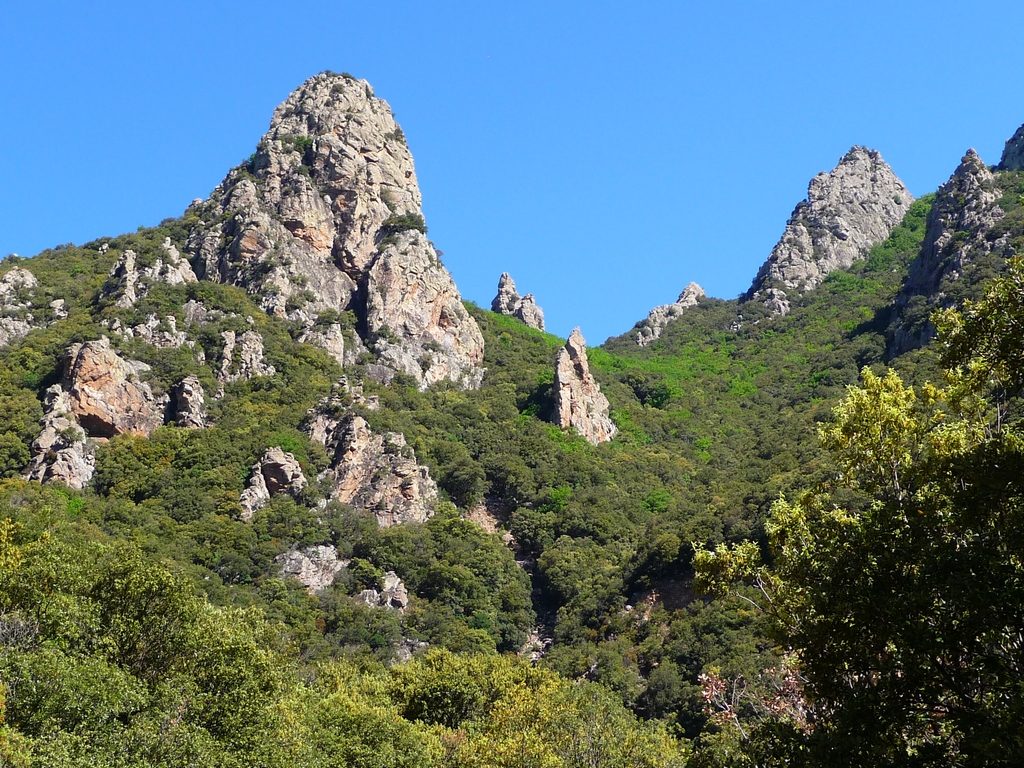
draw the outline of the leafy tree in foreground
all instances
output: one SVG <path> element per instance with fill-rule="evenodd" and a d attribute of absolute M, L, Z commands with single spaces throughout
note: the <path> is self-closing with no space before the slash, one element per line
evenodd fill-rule
<path fill-rule="evenodd" d="M 770 563 L 752 543 L 697 553 L 698 576 L 707 589 L 733 589 L 766 611 L 799 670 L 800 704 L 773 711 L 763 701 L 730 702 L 710 691 L 709 703 L 748 719 L 745 749 L 751 764 L 805 764 L 933 766 L 1020 765 L 1024 757 L 1024 439 L 1016 397 L 1023 383 L 1024 263 L 1017 260 L 980 301 L 937 315 L 949 383 L 945 388 L 908 386 L 893 372 L 878 376 L 868 368 L 819 434 L 837 469 L 833 480 L 793 501 L 778 500 L 766 525 Z"/>

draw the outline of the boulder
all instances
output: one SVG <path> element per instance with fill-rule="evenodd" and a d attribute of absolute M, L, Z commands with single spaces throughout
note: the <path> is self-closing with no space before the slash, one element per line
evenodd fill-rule
<path fill-rule="evenodd" d="M 329 545 L 317 545 L 289 551 L 276 557 L 282 576 L 295 579 L 304 585 L 310 593 L 317 593 L 333 584 L 338 574 L 349 564 L 348 560 L 339 559 L 336 547 Z"/>
<path fill-rule="evenodd" d="M 404 584 L 394 571 L 387 571 L 384 576 L 381 589 L 368 589 L 361 591 L 356 598 L 371 607 L 381 607 L 404 612 L 408 605 L 409 601 L 408 591 Z"/>
<path fill-rule="evenodd" d="M 559 350 L 556 362 L 554 389 L 554 423 L 563 428 L 572 428 L 589 442 L 595 445 L 612 440 L 617 431 L 608 414 L 609 404 L 590 371 L 585 342 L 580 329 L 575 328 L 564 346 Z"/>
<path fill-rule="evenodd" d="M 274 496 L 284 492 L 294 497 L 305 488 L 307 481 L 298 462 L 293 454 L 284 451 L 279 447 L 272 447 L 267 449 L 259 461 L 252 466 L 249 483 L 240 496 L 240 504 L 242 508 L 242 519 L 247 522 L 251 520 L 255 512 L 267 503 Z"/>

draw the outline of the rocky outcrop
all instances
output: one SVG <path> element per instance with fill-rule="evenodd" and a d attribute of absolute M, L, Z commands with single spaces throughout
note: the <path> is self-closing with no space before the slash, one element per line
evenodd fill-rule
<path fill-rule="evenodd" d="M 110 330 L 125 339 L 137 339 L 158 348 L 179 348 L 183 346 L 195 347 L 194 341 L 188 339 L 186 332 L 178 329 L 175 315 L 168 315 L 162 319 L 151 313 L 145 322 L 132 326 L 125 326 L 118 318 L 111 321 L 108 326 Z"/>
<path fill-rule="evenodd" d="M 139 376 L 149 369 L 143 362 L 123 360 L 111 346 L 107 337 L 98 340 L 72 345 L 65 354 L 60 385 L 67 394 L 70 411 L 89 437 L 107 438 L 126 433 L 146 436 L 163 423 L 164 402 L 155 398 L 149 386 Z"/>
<path fill-rule="evenodd" d="M 191 375 L 186 377 L 172 387 L 171 392 L 171 415 L 174 423 L 179 427 L 196 429 L 208 427 L 208 419 L 205 404 L 205 391 L 198 377 Z"/>
<path fill-rule="evenodd" d="M 58 482 L 74 489 L 81 489 L 87 486 L 94 473 L 95 463 L 92 445 L 87 441 L 87 437 L 73 413 L 69 394 L 58 384 L 54 384 L 46 392 L 44 403 L 44 415 L 40 423 L 41 430 L 31 447 L 31 460 L 23 475 L 27 479 L 43 483 Z"/>
<path fill-rule="evenodd" d="M 39 282 L 29 270 L 16 266 L 5 273 L 0 279 L 0 347 L 8 345 L 21 339 L 35 327 L 35 320 L 31 313 L 31 299 Z"/>
<path fill-rule="evenodd" d="M 403 612 L 407 608 L 409 601 L 408 589 L 394 571 L 387 571 L 384 575 L 381 589 L 367 589 L 360 592 L 356 597 L 368 606 L 373 607 L 382 607 Z"/>
<path fill-rule="evenodd" d="M 774 314 L 786 314 L 790 308 L 790 295 L 814 289 L 832 271 L 847 268 L 867 254 L 871 247 L 885 240 L 906 214 L 914 198 L 877 151 L 855 145 L 831 172 L 818 174 L 809 184 L 808 197 L 794 209 L 782 236 L 761 268 L 744 299 L 762 301 Z"/>
<path fill-rule="evenodd" d="M 1006 143 L 999 166 L 999 170 L 1024 170 L 1024 125 L 1022 125 Z"/>
<path fill-rule="evenodd" d="M 890 352 L 898 354 L 923 344 L 935 333 L 927 316 L 936 308 L 951 303 L 945 292 L 959 279 L 969 265 L 994 253 L 1002 253 L 1008 246 L 1007 236 L 997 237 L 992 235 L 992 229 L 1005 214 L 998 204 L 1000 193 L 993 174 L 974 150 L 969 149 L 949 180 L 939 188 L 928 218 L 925 236 L 919 255 L 911 265 L 906 279 L 896 302 L 900 319 L 895 326 L 890 344 Z M 908 314 L 907 308 L 915 299 L 926 306 Z"/>
<path fill-rule="evenodd" d="M 196 282 L 197 278 L 190 265 L 180 254 L 169 238 L 165 238 L 161 247 L 163 256 L 158 256 L 151 264 L 139 265 L 139 256 L 134 250 L 126 249 L 115 264 L 103 289 L 103 295 L 114 301 L 115 305 L 124 308 L 131 307 L 147 295 L 153 284 L 159 282 L 174 285 Z"/>
<path fill-rule="evenodd" d="M 479 387 L 483 374 L 483 337 L 465 308 L 450 274 L 440 266 L 432 246 L 421 232 L 410 230 L 394 236 L 393 241 L 383 246 L 367 273 L 366 327 L 381 362 L 399 372 L 412 376 L 423 388 L 440 381 L 452 381 L 466 388 Z"/>
<path fill-rule="evenodd" d="M 307 81 L 276 109 L 270 126 L 247 165 L 231 172 L 207 200 L 189 209 L 199 221 L 190 232 L 189 250 L 198 269 L 205 278 L 241 286 L 255 296 L 266 311 L 311 326 L 322 311 L 354 309 L 367 342 L 387 337 L 380 355 L 386 364 L 413 377 L 423 386 L 446 379 L 471 387 L 479 383 L 483 341 L 476 324 L 463 307 L 457 289 L 425 235 L 419 189 L 410 152 L 387 104 L 374 96 L 367 82 L 341 75 L 321 74 Z M 336 337 L 313 334 L 310 341 L 336 343 Z"/>
<path fill-rule="evenodd" d="M 339 559 L 336 547 L 329 545 L 318 545 L 286 552 L 278 556 L 276 560 L 280 568 L 282 576 L 295 579 L 304 585 L 310 593 L 320 592 L 333 584 L 338 574 L 349 564 L 348 560 Z"/>
<path fill-rule="evenodd" d="M 222 331 L 223 348 L 218 371 L 218 380 L 222 387 L 231 382 L 262 376 L 274 376 L 276 369 L 265 361 L 263 339 L 256 330 L 247 330 L 239 335 L 232 331 Z"/>
<path fill-rule="evenodd" d="M 696 282 L 690 282 L 680 294 L 675 303 L 657 306 L 651 310 L 647 318 L 638 324 L 635 339 L 637 344 L 642 347 L 647 345 L 658 339 L 666 326 L 679 317 L 688 309 L 697 305 L 706 295 L 703 289 Z"/>
<path fill-rule="evenodd" d="M 338 414 L 336 405 L 324 403 L 311 414 L 306 427 L 312 440 L 326 447 L 332 465 L 320 477 L 330 483 L 332 500 L 372 512 L 380 526 L 384 527 L 407 522 L 424 522 L 432 515 L 437 496 L 437 488 L 426 467 L 418 465 L 412 450 L 407 444 L 403 435 L 391 432 L 381 435 L 374 433 L 363 418 L 354 414 Z"/>
<path fill-rule="evenodd" d="M 521 297 L 518 293 L 516 286 L 509 273 L 502 273 L 499 280 L 497 294 L 491 304 L 492 311 L 501 314 L 515 317 L 530 327 L 544 331 L 544 316 L 532 293 Z"/>
<path fill-rule="evenodd" d="M 305 488 L 307 481 L 300 465 L 293 454 L 284 451 L 279 447 L 272 447 L 267 449 L 259 461 L 252 466 L 248 484 L 241 494 L 239 502 L 242 509 L 242 519 L 249 522 L 256 511 L 264 506 L 272 497 L 281 493 L 296 496 Z"/>
<path fill-rule="evenodd" d="M 162 423 L 166 400 L 154 398 L 150 388 L 139 376 L 149 367 L 139 362 L 123 360 L 111 347 L 108 339 L 72 345 L 66 352 L 62 364 L 60 382 L 47 389 L 44 404 L 44 416 L 40 423 L 41 431 L 32 445 L 30 462 L 23 475 L 28 479 L 44 482 L 60 482 L 77 489 L 85 487 L 91 479 L 94 471 L 93 445 L 90 439 L 105 439 L 121 434 L 148 435 Z"/>
<path fill-rule="evenodd" d="M 585 342 L 580 330 L 575 328 L 563 348 L 559 350 L 556 362 L 554 389 L 554 405 L 553 422 L 563 428 L 572 428 L 589 442 L 595 445 L 611 440 L 618 431 L 608 415 L 609 403 L 590 371 Z"/>

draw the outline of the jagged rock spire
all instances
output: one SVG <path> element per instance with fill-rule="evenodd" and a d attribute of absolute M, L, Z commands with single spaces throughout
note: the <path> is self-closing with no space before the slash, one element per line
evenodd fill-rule
<path fill-rule="evenodd" d="M 509 273 L 505 272 L 500 275 L 497 294 L 491 304 L 492 311 L 501 314 L 515 317 L 530 327 L 544 331 L 544 313 L 537 303 L 533 294 L 529 293 L 523 297 L 519 295 L 514 282 Z"/>
<path fill-rule="evenodd" d="M 475 387 L 482 377 L 483 341 L 478 328 L 462 304 L 458 290 L 425 234 L 420 195 L 411 154 L 387 103 L 375 97 L 368 83 L 348 76 L 325 73 L 309 79 L 276 109 L 270 126 L 249 162 L 231 171 L 207 201 L 192 206 L 187 214 L 196 220 L 187 245 L 201 277 L 241 286 L 258 298 L 265 311 L 311 326 L 322 311 L 352 309 L 356 314 L 362 339 L 372 350 L 379 341 L 381 362 L 416 379 L 422 387 L 443 379 Z"/>
<path fill-rule="evenodd" d="M 782 236 L 761 268 L 745 298 L 761 301 L 778 315 L 789 312 L 789 295 L 809 290 L 819 285 L 831 271 L 847 268 L 863 257 L 872 246 L 884 240 L 903 218 L 914 198 L 877 151 L 854 145 L 831 172 L 818 174 L 810 182 L 806 199 L 797 205 Z"/>
<path fill-rule="evenodd" d="M 563 348 L 559 350 L 556 362 L 554 389 L 554 422 L 563 428 L 572 428 L 592 444 L 596 445 L 611 440 L 617 432 L 617 428 L 608 416 L 609 403 L 590 371 L 585 341 L 579 328 L 574 328 Z"/>

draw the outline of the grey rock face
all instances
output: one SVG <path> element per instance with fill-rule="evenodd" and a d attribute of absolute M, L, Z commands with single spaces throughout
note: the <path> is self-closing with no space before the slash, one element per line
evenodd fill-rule
<path fill-rule="evenodd" d="M 865 256 L 871 247 L 883 241 L 902 220 L 914 198 L 877 151 L 855 145 L 831 172 L 818 174 L 810 183 L 806 200 L 797 205 L 782 236 L 761 268 L 745 298 L 761 301 L 775 314 L 786 314 L 790 307 L 787 295 L 808 291 L 819 285 L 830 272 L 848 267 Z"/>
<path fill-rule="evenodd" d="M 532 293 L 521 297 L 511 276 L 506 272 L 500 276 L 497 294 L 493 300 L 491 307 L 493 312 L 515 317 L 530 327 L 544 331 L 544 316 Z"/>
<path fill-rule="evenodd" d="M 151 313 L 144 323 L 129 327 L 122 325 L 120 321 L 116 319 L 108 325 L 111 331 L 126 339 L 135 338 L 159 348 L 179 348 L 183 346 L 195 347 L 194 342 L 188 339 L 186 333 L 178 328 L 175 316 L 169 315 L 162 319 Z"/>
<path fill-rule="evenodd" d="M 44 415 L 40 423 L 41 430 L 31 447 L 31 460 L 24 473 L 24 478 L 43 483 L 58 482 L 74 489 L 81 489 L 87 486 L 94 474 L 95 464 L 93 449 L 72 411 L 69 394 L 58 384 L 54 384 L 45 392 Z"/>
<path fill-rule="evenodd" d="M 609 404 L 590 371 L 585 342 L 580 330 L 576 327 L 557 356 L 554 387 L 555 404 L 553 422 L 563 428 L 572 428 L 592 444 L 596 445 L 611 440 L 618 431 L 608 415 Z"/>
<path fill-rule="evenodd" d="M 307 481 L 298 462 L 292 454 L 284 451 L 279 447 L 272 447 L 267 449 L 261 459 L 253 465 L 248 485 L 243 491 L 240 497 L 240 504 L 243 510 L 242 519 L 250 522 L 254 513 L 263 506 L 274 496 L 280 493 L 285 493 L 295 496 L 306 486 Z"/>
<path fill-rule="evenodd" d="M 348 560 L 339 559 L 336 547 L 328 545 L 318 545 L 290 551 L 279 555 L 276 560 L 283 576 L 296 579 L 305 586 L 310 593 L 317 593 L 333 584 L 338 574 L 349 564 Z"/>
<path fill-rule="evenodd" d="M 367 82 L 324 73 L 308 80 L 279 106 L 250 163 L 230 173 L 207 201 L 189 209 L 203 220 L 191 231 L 188 248 L 204 277 L 244 287 L 257 298 L 266 311 L 311 325 L 321 311 L 355 309 L 372 339 L 386 327 L 395 334 L 392 346 L 383 357 L 387 364 L 414 376 L 423 386 L 447 378 L 471 387 L 478 383 L 483 339 L 431 244 L 416 229 L 422 227 L 421 197 L 411 156 L 387 103 L 374 97 Z M 394 318 L 380 315 L 394 310 Z"/>
<path fill-rule="evenodd" d="M 635 338 L 638 345 L 642 347 L 647 345 L 658 339 L 666 326 L 683 314 L 685 310 L 697 305 L 706 295 L 703 289 L 696 282 L 690 282 L 680 294 L 676 302 L 672 304 L 658 306 L 652 309 L 646 319 L 639 324 Z"/>
<path fill-rule="evenodd" d="M 380 526 L 384 527 L 407 522 L 424 522 L 432 515 L 437 496 L 437 488 L 426 467 L 418 465 L 412 450 L 400 433 L 375 434 L 362 417 L 352 414 L 339 416 L 328 402 L 311 413 L 307 426 L 311 439 L 323 445 L 331 458 L 331 466 L 321 476 L 331 483 L 331 499 L 372 512 Z"/>
<path fill-rule="evenodd" d="M 915 296 L 925 297 L 926 303 L 933 309 L 948 303 L 942 293 L 942 284 L 959 279 L 968 264 L 989 254 L 999 252 L 1008 247 L 1007 237 L 990 237 L 991 228 L 1005 215 L 997 202 L 1000 196 L 992 173 L 974 150 L 969 149 L 949 180 L 939 188 L 928 218 L 926 232 L 920 253 L 912 264 L 896 305 L 903 310 Z M 923 344 L 935 333 L 929 321 L 918 325 L 905 322 L 896 327 L 890 347 L 893 352 L 899 353 Z"/>
<path fill-rule="evenodd" d="M 225 331 L 221 334 L 224 344 L 218 374 L 218 380 L 222 386 L 234 381 L 261 376 L 272 376 L 277 372 L 273 366 L 265 362 L 262 336 L 256 330 L 248 330 L 239 335 L 232 331 Z"/>
<path fill-rule="evenodd" d="M 1024 125 L 1022 125 L 1006 143 L 999 166 L 999 170 L 1024 170 Z"/>
<path fill-rule="evenodd" d="M 204 428 L 209 425 L 205 405 L 205 392 L 198 377 L 191 375 L 184 378 L 173 387 L 171 393 L 171 406 L 174 422 L 177 426 L 185 428 Z"/>
<path fill-rule="evenodd" d="M 478 387 L 483 375 L 483 339 L 478 327 L 462 304 L 458 291 L 449 273 L 441 267 L 433 248 L 421 232 L 410 230 L 397 235 L 392 242 L 384 246 L 367 272 L 366 325 L 381 362 L 395 370 L 409 375 L 418 380 L 422 388 L 443 380 L 453 381 L 468 389 Z"/>
<path fill-rule="evenodd" d="M 369 589 L 361 591 L 356 597 L 370 607 L 382 607 L 403 612 L 407 608 L 409 601 L 408 589 L 394 571 L 389 571 L 384 574 L 382 589 Z"/>
<path fill-rule="evenodd" d="M 161 282 L 171 285 L 177 285 L 196 282 L 197 278 L 190 265 L 180 254 L 168 237 L 162 244 L 163 256 L 159 257 L 150 265 L 139 267 L 138 256 L 131 248 L 124 251 L 112 269 L 103 290 L 104 296 L 114 299 L 117 306 L 125 308 L 134 306 L 138 300 L 146 296 L 154 283 Z"/>

